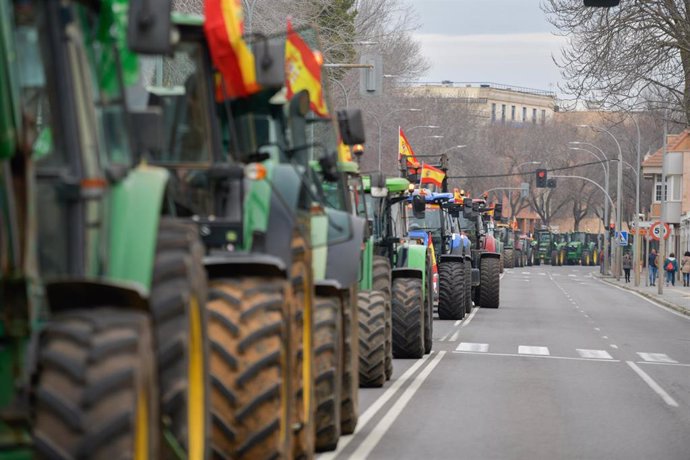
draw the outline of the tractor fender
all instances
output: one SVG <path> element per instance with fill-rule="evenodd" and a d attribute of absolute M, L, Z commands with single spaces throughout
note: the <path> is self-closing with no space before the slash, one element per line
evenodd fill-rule
<path fill-rule="evenodd" d="M 496 239 L 491 235 L 485 235 L 482 245 L 482 249 L 488 252 L 493 253 L 497 252 L 498 245 Z"/>
<path fill-rule="evenodd" d="M 165 187 L 168 182 L 169 172 L 163 168 L 146 165 L 140 165 L 134 169 L 120 182 L 112 186 L 110 213 L 112 217 L 109 232 L 108 250 L 109 258 L 106 277 L 115 284 L 137 283 L 143 289 L 143 295 L 147 296 L 151 286 L 157 238 Z"/>
<path fill-rule="evenodd" d="M 335 280 L 328 279 L 324 280 L 314 281 L 315 293 L 317 296 L 330 297 L 335 297 L 340 296 L 343 289 L 341 284 Z"/>
<path fill-rule="evenodd" d="M 82 309 L 103 306 L 130 308 L 142 311 L 148 311 L 148 291 L 137 283 L 118 281 L 110 281 L 102 279 L 66 278 L 60 278 L 46 282 L 45 287 L 46 297 L 51 313 L 62 312 L 77 309 Z"/>
<path fill-rule="evenodd" d="M 392 279 L 403 278 L 409 278 L 424 279 L 424 273 L 421 269 L 411 268 L 393 268 L 392 271 Z"/>
<path fill-rule="evenodd" d="M 459 262 L 464 263 L 465 259 L 465 256 L 458 254 L 444 254 L 446 255 L 441 255 L 440 259 L 441 263 L 446 262 Z"/>
<path fill-rule="evenodd" d="M 280 258 L 285 266 L 290 266 L 292 262 L 292 241 L 293 233 L 285 230 L 295 228 L 299 193 L 301 186 L 300 178 L 294 168 L 288 165 L 272 165 L 271 181 L 274 187 L 269 189 L 267 194 L 262 196 L 261 193 L 267 191 L 260 186 L 258 181 L 251 185 L 245 203 L 245 227 L 244 234 L 251 246 L 251 252 L 257 254 L 266 254 Z"/>
<path fill-rule="evenodd" d="M 209 279 L 214 279 L 226 277 L 245 276 L 287 277 L 287 265 L 283 259 L 274 255 L 253 253 L 230 253 L 224 252 L 220 254 L 212 254 L 203 258 L 203 262 Z"/>
<path fill-rule="evenodd" d="M 502 256 L 498 253 L 494 252 L 482 252 L 480 255 L 480 260 L 486 258 L 493 258 L 498 259 Z"/>
<path fill-rule="evenodd" d="M 337 281 L 344 287 L 350 287 L 359 281 L 360 260 L 365 227 L 366 223 L 365 219 L 336 210 L 328 209 L 329 218 L 333 219 L 337 214 L 341 213 L 343 218 L 347 219 L 348 224 L 352 231 L 348 238 L 329 244 L 327 252 L 326 279 L 332 279 Z M 333 227 L 329 224 L 329 233 Z M 334 240 L 329 236 L 330 242 Z"/>

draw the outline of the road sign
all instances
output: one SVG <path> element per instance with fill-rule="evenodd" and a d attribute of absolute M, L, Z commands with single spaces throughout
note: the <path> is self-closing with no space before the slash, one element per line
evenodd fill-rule
<path fill-rule="evenodd" d="M 616 240 L 618 245 L 621 246 L 627 246 L 628 244 L 628 232 L 624 231 L 621 231 L 616 233 Z"/>
<path fill-rule="evenodd" d="M 670 232 L 670 226 L 666 223 L 662 223 L 658 221 L 651 226 L 649 234 L 650 237 L 655 240 L 659 240 L 663 237 L 664 240 L 668 239 Z"/>
<path fill-rule="evenodd" d="M 529 183 L 525 182 L 522 182 L 521 185 L 521 198 L 527 198 L 529 195 Z"/>

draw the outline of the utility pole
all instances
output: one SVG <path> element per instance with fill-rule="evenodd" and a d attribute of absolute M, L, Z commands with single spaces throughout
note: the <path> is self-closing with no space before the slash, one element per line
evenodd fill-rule
<path fill-rule="evenodd" d="M 664 269 L 665 271 L 664 263 L 666 256 L 665 237 L 663 229 L 665 228 L 665 213 L 667 189 L 666 178 L 666 155 L 667 153 L 668 109 L 665 109 L 664 122 L 662 161 L 662 192 L 660 202 L 660 219 L 661 223 L 660 225 L 662 229 L 659 247 L 659 253 L 657 259 L 659 268 L 658 269 L 659 276 L 658 285 L 658 294 L 663 294 L 663 285 L 665 276 Z"/>

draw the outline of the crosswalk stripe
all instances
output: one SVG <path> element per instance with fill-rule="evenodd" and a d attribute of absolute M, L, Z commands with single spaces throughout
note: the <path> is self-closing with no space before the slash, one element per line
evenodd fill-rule
<path fill-rule="evenodd" d="M 480 352 L 487 352 L 490 345 L 483 343 L 470 343 L 462 342 L 456 347 L 456 351 Z"/>
<path fill-rule="evenodd" d="M 518 348 L 518 353 L 520 354 L 539 355 L 543 355 L 547 356 L 551 354 L 550 353 L 548 347 L 534 346 L 526 346 L 520 345 Z"/>
<path fill-rule="evenodd" d="M 578 349 L 577 349 L 578 354 L 583 358 L 602 359 L 614 359 L 607 351 L 603 350 Z"/>
<path fill-rule="evenodd" d="M 640 352 L 636 353 L 645 361 L 650 362 L 676 363 L 678 362 L 672 359 L 668 355 L 661 353 L 649 353 Z"/>

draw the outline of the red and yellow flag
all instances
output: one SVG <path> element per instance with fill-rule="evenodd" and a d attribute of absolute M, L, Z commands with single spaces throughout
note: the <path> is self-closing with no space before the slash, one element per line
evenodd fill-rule
<path fill-rule="evenodd" d="M 287 22 L 287 36 L 285 53 L 286 67 L 286 83 L 288 100 L 301 91 L 308 90 L 311 109 L 318 115 L 322 117 L 328 116 L 328 110 L 323 93 L 321 78 L 322 57 L 320 53 L 311 49 L 298 33 L 294 31 L 290 20 Z"/>
<path fill-rule="evenodd" d="M 221 78 L 217 78 L 217 88 L 216 95 L 217 99 L 246 97 L 256 92 L 260 89 L 256 80 L 255 63 L 253 54 L 243 37 L 244 29 L 244 19 L 242 7 L 242 0 L 205 0 L 204 12 L 205 16 L 204 29 L 214 66 L 218 69 Z"/>
<path fill-rule="evenodd" d="M 421 184 L 427 183 L 431 183 L 441 187 L 443 181 L 445 177 L 445 174 L 442 170 L 429 165 L 423 164 L 421 169 L 420 180 Z"/>
<path fill-rule="evenodd" d="M 403 131 L 401 127 L 399 127 L 399 160 L 403 157 L 407 158 L 407 166 L 414 168 L 420 168 L 420 163 L 416 158 L 414 152 Z"/>

